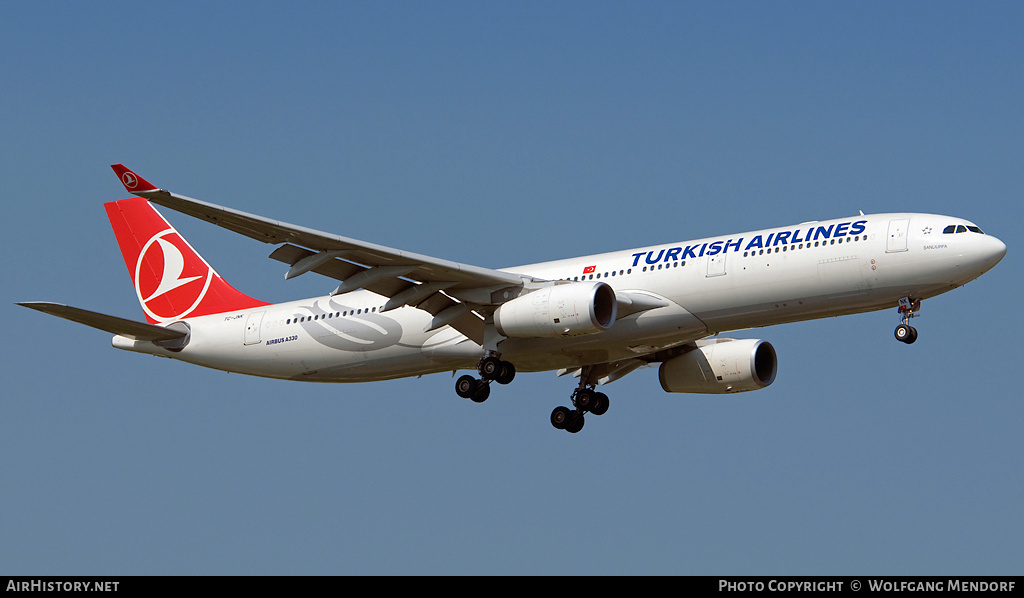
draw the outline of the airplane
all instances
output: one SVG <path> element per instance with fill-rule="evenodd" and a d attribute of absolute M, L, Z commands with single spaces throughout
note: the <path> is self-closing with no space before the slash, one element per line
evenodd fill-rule
<path fill-rule="evenodd" d="M 964 219 L 912 212 L 864 215 L 639 248 L 501 269 L 489 269 L 422 255 L 289 224 L 191 198 L 158 188 L 121 164 L 111 166 L 132 197 L 104 204 L 147 323 L 49 302 L 23 302 L 18 304 L 112 333 L 114 348 L 157 355 L 220 370 L 272 378 L 316 382 L 364 382 L 470 370 L 455 381 L 456 395 L 478 403 L 487 400 L 493 383 L 508 385 L 519 372 L 554 371 L 579 378 L 568 405 L 554 408 L 549 420 L 556 429 L 579 433 L 587 415 L 599 416 L 609 411 L 609 397 L 598 389 L 642 367 L 658 364 L 660 383 L 665 392 L 718 394 L 758 390 L 773 384 L 779 367 L 775 348 L 765 340 L 724 338 L 719 333 L 897 307 L 896 339 L 909 345 L 919 337 L 910 320 L 918 316 L 922 301 L 963 285 L 994 267 L 1006 253 L 1005 244 Z M 325 296 L 274 304 L 251 298 L 228 284 L 155 208 L 154 203 L 278 247 L 268 257 L 287 265 L 286 280 L 312 271 L 340 283 Z"/>

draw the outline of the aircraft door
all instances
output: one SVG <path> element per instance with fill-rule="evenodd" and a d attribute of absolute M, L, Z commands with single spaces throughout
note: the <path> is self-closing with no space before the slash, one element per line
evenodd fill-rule
<path fill-rule="evenodd" d="M 899 220 L 891 220 L 889 224 L 886 252 L 900 252 L 908 250 L 908 237 L 909 219 L 901 219 Z"/>
<path fill-rule="evenodd" d="M 250 345 L 260 343 L 261 341 L 260 333 L 262 321 L 265 313 L 264 311 L 260 311 L 256 312 L 253 312 L 248 315 L 244 337 L 244 345 Z"/>
<path fill-rule="evenodd" d="M 706 276 L 709 277 L 720 276 L 726 274 L 726 254 L 722 253 L 716 255 L 708 258 L 707 268 L 707 272 Z"/>

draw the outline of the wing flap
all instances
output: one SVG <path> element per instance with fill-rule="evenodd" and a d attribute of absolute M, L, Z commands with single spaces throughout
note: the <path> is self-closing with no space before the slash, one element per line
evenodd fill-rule
<path fill-rule="evenodd" d="M 343 281 L 354 275 L 367 269 L 356 264 L 338 259 L 334 257 L 307 270 L 339 281 Z M 316 252 L 290 244 L 284 244 L 270 254 L 270 258 L 292 266 L 298 264 L 303 260 L 318 255 Z"/>
<path fill-rule="evenodd" d="M 400 273 L 404 269 L 395 271 L 390 275 L 379 277 L 366 277 L 361 284 L 355 276 L 370 272 L 373 268 L 353 263 L 339 258 L 332 258 L 318 264 L 308 270 L 342 282 L 354 281 L 358 286 L 386 297 L 393 298 L 420 282 Z M 290 244 L 285 244 L 275 250 L 269 257 L 294 267 L 304 260 L 313 259 L 322 254 Z M 435 292 L 443 288 L 448 288 L 457 284 L 453 281 L 437 281 L 430 283 Z M 346 292 L 353 289 L 342 288 L 339 292 Z M 383 266 L 377 268 L 390 268 L 393 266 Z M 409 304 L 415 305 L 418 301 Z"/>

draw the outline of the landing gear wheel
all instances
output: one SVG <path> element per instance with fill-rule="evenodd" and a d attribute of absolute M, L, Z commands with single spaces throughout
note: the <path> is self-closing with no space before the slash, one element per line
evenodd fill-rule
<path fill-rule="evenodd" d="M 455 386 L 457 395 L 462 398 L 471 398 L 475 390 L 478 383 L 477 379 L 469 375 L 464 375 L 458 379 Z"/>
<path fill-rule="evenodd" d="M 509 384 L 514 379 L 516 372 L 515 367 L 510 362 L 502 361 L 500 363 L 500 367 L 497 374 L 494 379 L 497 383 L 504 385 Z"/>
<path fill-rule="evenodd" d="M 894 334 L 896 339 L 907 344 L 912 344 L 918 339 L 918 333 L 915 328 L 906 324 L 900 324 L 895 330 Z"/>
<path fill-rule="evenodd" d="M 485 401 L 489 396 L 490 390 L 490 386 L 487 381 L 480 380 L 475 382 L 476 385 L 472 393 L 469 398 L 474 402 L 481 403 Z"/>
<path fill-rule="evenodd" d="M 565 430 L 574 434 L 579 432 L 584 426 L 585 422 L 584 413 L 581 411 L 573 411 L 572 416 L 566 425 Z"/>
<path fill-rule="evenodd" d="M 481 377 L 486 380 L 494 380 L 499 374 L 501 370 L 502 362 L 496 357 L 492 355 L 484 358 L 480 361 L 478 368 Z"/>
<path fill-rule="evenodd" d="M 568 407 L 562 406 L 558 406 L 552 412 L 550 418 L 551 424 L 557 429 L 562 430 L 566 429 L 567 424 L 572 418 L 572 412 Z"/>
<path fill-rule="evenodd" d="M 571 393 L 571 407 L 558 407 L 552 412 L 551 419 L 552 425 L 558 429 L 563 429 L 570 433 L 577 433 L 585 426 L 585 414 L 589 412 L 597 416 L 603 415 L 609 409 L 609 400 L 606 394 L 595 390 L 600 377 L 599 372 L 604 370 L 596 370 L 594 365 L 586 365 L 581 368 L 578 387 Z"/>
<path fill-rule="evenodd" d="M 577 390 L 574 400 L 575 405 L 581 412 L 591 410 L 595 407 L 597 400 L 597 393 L 591 390 L 584 388 Z"/>

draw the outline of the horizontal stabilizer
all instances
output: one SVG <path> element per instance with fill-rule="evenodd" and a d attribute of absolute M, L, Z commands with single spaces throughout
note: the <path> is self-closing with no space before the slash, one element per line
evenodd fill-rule
<path fill-rule="evenodd" d="M 177 340 L 187 336 L 187 332 L 135 321 L 50 302 L 20 302 L 19 305 L 82 324 L 117 335 L 137 340 L 148 341 L 168 341 Z"/>

